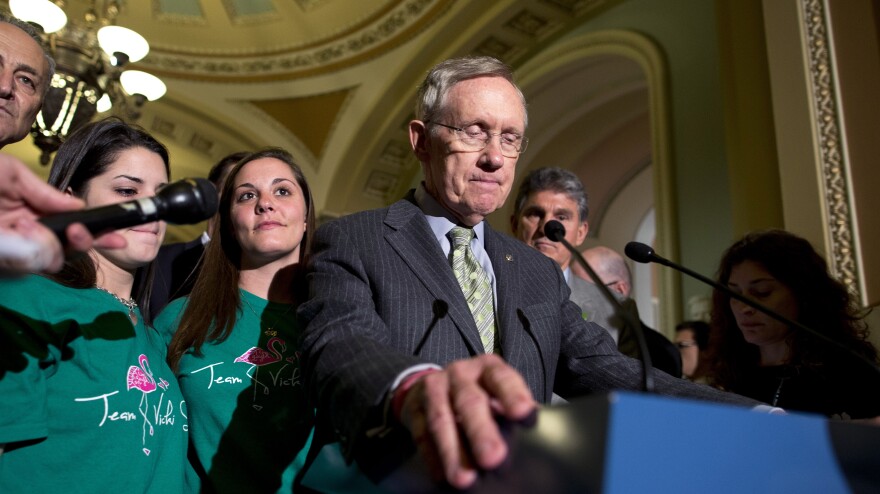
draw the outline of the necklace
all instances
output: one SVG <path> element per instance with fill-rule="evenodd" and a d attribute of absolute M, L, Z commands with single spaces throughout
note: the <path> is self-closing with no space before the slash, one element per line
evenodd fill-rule
<path fill-rule="evenodd" d="M 124 299 L 120 297 L 114 293 L 102 287 L 95 285 L 95 288 L 106 293 L 110 295 L 127 308 L 128 308 L 129 316 L 133 323 L 137 322 L 137 317 L 134 310 L 138 308 L 137 302 L 133 298 L 129 299 Z"/>
<path fill-rule="evenodd" d="M 293 306 L 293 304 L 289 304 L 286 310 L 276 318 L 272 324 L 268 324 L 267 320 L 267 328 L 263 333 L 268 336 L 273 337 L 277 336 L 278 331 L 273 328 L 280 322 L 280 321 L 290 310 Z M 255 311 L 244 296 L 242 296 L 241 299 L 246 305 L 251 312 L 262 322 L 263 318 Z"/>

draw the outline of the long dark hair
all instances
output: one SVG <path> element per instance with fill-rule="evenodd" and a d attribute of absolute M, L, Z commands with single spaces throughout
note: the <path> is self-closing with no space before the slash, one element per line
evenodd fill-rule
<path fill-rule="evenodd" d="M 58 150 L 49 173 L 48 183 L 62 191 L 68 191 L 76 197 L 84 197 L 88 191 L 91 180 L 104 173 L 123 151 L 134 148 L 144 148 L 160 156 L 163 161 L 166 173 L 170 176 L 169 156 L 166 147 L 139 126 L 129 124 L 116 117 L 110 117 L 103 120 L 87 124 L 71 134 Z M 91 256 L 81 256 L 66 262 L 62 270 L 50 278 L 64 285 L 76 288 L 89 288 L 94 286 L 97 280 L 96 266 Z M 153 261 L 136 271 L 132 295 L 139 305 L 145 324 L 151 324 L 153 317 L 149 309 L 149 305 L 153 275 Z"/>
<path fill-rule="evenodd" d="M 180 359 L 192 347 L 196 355 L 201 355 L 201 347 L 207 341 L 224 341 L 231 334 L 241 308 L 239 288 L 241 248 L 234 234 L 231 215 L 235 178 L 248 163 L 263 158 L 274 158 L 288 165 L 302 191 L 306 209 L 306 229 L 300 245 L 300 257 L 298 266 L 304 268 L 307 264 L 316 222 L 311 191 L 301 170 L 287 151 L 277 148 L 268 148 L 247 155 L 234 167 L 223 185 L 218 211 L 219 221 L 215 221 L 210 235 L 212 240 L 207 244 L 201 269 L 195 282 L 187 304 L 174 335 L 169 345 L 167 360 L 172 369 L 177 370 Z M 302 268 L 298 273 L 291 288 L 296 301 L 301 301 L 307 293 Z"/>
<path fill-rule="evenodd" d="M 727 285 L 733 268 L 745 261 L 752 261 L 758 264 L 793 293 L 797 307 L 798 321 L 820 331 L 857 352 L 873 362 L 877 360 L 877 351 L 867 339 L 867 328 L 863 320 L 864 314 L 853 299 L 845 286 L 830 276 L 826 262 L 805 239 L 783 230 L 768 230 L 748 234 L 729 248 L 722 258 L 717 277 L 719 283 Z M 713 293 L 712 332 L 710 347 L 711 379 L 714 384 L 736 392 L 746 372 L 760 365 L 759 347 L 745 341 L 733 315 L 729 297 L 716 289 Z M 786 341 L 790 349 L 788 364 L 796 366 L 821 367 L 836 360 L 838 351 L 804 331 L 793 328 Z"/>

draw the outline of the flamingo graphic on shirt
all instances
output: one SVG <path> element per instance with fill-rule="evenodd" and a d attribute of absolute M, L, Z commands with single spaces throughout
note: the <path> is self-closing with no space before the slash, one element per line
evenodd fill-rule
<path fill-rule="evenodd" d="M 258 380 L 259 368 L 266 365 L 281 361 L 286 350 L 286 345 L 285 341 L 277 337 L 273 337 L 267 342 L 266 346 L 268 350 L 258 347 L 252 347 L 233 361 L 238 362 L 246 363 L 251 365 L 246 374 L 251 378 L 254 383 L 254 388 L 253 407 L 257 410 L 261 410 L 263 407 L 256 404 L 257 392 L 257 386 L 261 386 L 263 390 L 263 394 L 269 394 L 270 390 L 268 386 Z"/>
<path fill-rule="evenodd" d="M 127 375 L 127 390 L 136 389 L 140 390 L 142 394 L 141 402 L 139 406 L 139 411 L 144 420 L 142 442 L 146 446 L 146 436 L 148 431 L 150 436 L 154 435 L 154 428 L 147 415 L 149 408 L 148 394 L 154 392 L 158 387 L 164 390 L 167 390 L 168 382 L 161 378 L 158 384 L 155 380 L 146 355 L 141 354 L 138 359 L 138 366 L 130 365 Z M 150 455 L 150 450 L 145 447 L 142 449 L 146 455 Z"/>

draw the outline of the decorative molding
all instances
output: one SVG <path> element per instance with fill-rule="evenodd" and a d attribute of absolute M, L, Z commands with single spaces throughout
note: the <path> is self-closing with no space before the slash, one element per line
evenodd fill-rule
<path fill-rule="evenodd" d="M 271 2 L 264 5 L 272 9 L 250 13 L 239 12 L 237 4 L 234 0 L 222 0 L 223 5 L 232 24 L 235 25 L 249 25 L 260 24 L 280 20 L 281 17 Z"/>
<path fill-rule="evenodd" d="M 583 13 L 587 10 L 598 8 L 610 3 L 608 0 L 541 0 L 541 3 L 547 4 L 566 12 L 571 15 L 579 15 Z"/>
<path fill-rule="evenodd" d="M 207 25 L 207 20 L 204 16 L 204 12 L 199 5 L 199 15 L 191 15 L 174 12 L 168 12 L 162 9 L 162 3 L 158 0 L 152 0 L 151 9 L 153 18 L 159 21 L 173 24 L 187 26 L 203 26 Z"/>
<path fill-rule="evenodd" d="M 801 0 L 800 6 L 803 22 L 811 92 L 810 96 L 814 115 L 814 131 L 816 132 L 821 179 L 824 195 L 830 250 L 829 254 L 832 271 L 857 299 L 861 299 L 861 286 L 855 253 L 856 249 L 846 163 L 843 152 L 843 141 L 840 126 L 840 110 L 836 96 L 836 84 L 829 37 L 827 12 L 823 0 Z"/>
<path fill-rule="evenodd" d="M 548 31 L 548 27 L 552 24 L 550 20 L 534 12 L 527 10 L 523 10 L 504 25 L 507 27 L 532 38 L 539 38 L 544 32 Z"/>
<path fill-rule="evenodd" d="M 514 52 L 518 47 L 512 44 L 507 43 L 493 35 L 488 37 L 475 47 L 474 53 L 480 55 L 491 56 L 500 60 L 507 60 L 511 59 Z"/>
<path fill-rule="evenodd" d="M 327 2 L 324 0 L 295 0 L 295 1 L 303 11 L 309 11 L 317 7 L 322 4 Z"/>
<path fill-rule="evenodd" d="M 413 155 L 408 142 L 402 140 L 394 139 L 388 141 L 386 145 L 380 153 L 379 162 L 387 166 L 392 169 L 399 171 L 407 169 Z"/>
<path fill-rule="evenodd" d="M 229 102 L 239 108 L 241 112 L 250 114 L 251 118 L 260 121 L 285 138 L 293 146 L 288 151 L 293 153 L 296 157 L 300 166 L 307 165 L 317 172 L 320 162 L 317 158 L 305 144 L 285 126 L 249 101 L 245 100 Z"/>
<path fill-rule="evenodd" d="M 363 189 L 363 195 L 384 201 L 389 201 L 391 196 L 396 189 L 400 180 L 399 176 L 388 172 L 377 170 L 372 170 Z"/>
<path fill-rule="evenodd" d="M 326 43 L 299 49 L 291 49 L 266 55 L 238 56 L 207 56 L 154 51 L 140 63 L 151 70 L 188 77 L 215 78 L 242 78 L 266 80 L 275 77 L 294 77 L 298 74 L 347 63 L 355 63 L 371 51 L 395 42 L 398 37 L 405 36 L 414 28 L 442 13 L 452 0 L 405 0 L 368 26 Z"/>
<path fill-rule="evenodd" d="M 170 138 L 174 139 L 175 135 L 176 125 L 172 122 L 157 116 L 153 120 L 150 129 L 151 133 L 152 132 L 158 133 Z"/>
<path fill-rule="evenodd" d="M 207 137 L 196 132 L 191 135 L 191 137 L 188 144 L 190 148 L 207 155 L 210 156 L 214 145 L 214 141 Z"/>
<path fill-rule="evenodd" d="M 638 32 L 622 30 L 605 30 L 585 34 L 566 40 L 532 58 L 516 71 L 520 87 L 526 88 L 542 75 L 588 57 L 600 55 L 618 55 L 634 61 L 643 69 L 648 86 L 651 134 L 651 158 L 654 169 L 654 189 L 656 220 L 656 247 L 671 258 L 679 258 L 678 229 L 678 220 L 676 204 L 676 185 L 672 157 L 671 108 L 667 64 L 662 50 L 653 40 Z M 658 275 L 661 298 L 659 327 L 673 327 L 681 318 L 681 293 L 680 278 L 671 270 L 661 270 Z M 583 2 L 590 5 L 598 5 L 604 2 Z"/>

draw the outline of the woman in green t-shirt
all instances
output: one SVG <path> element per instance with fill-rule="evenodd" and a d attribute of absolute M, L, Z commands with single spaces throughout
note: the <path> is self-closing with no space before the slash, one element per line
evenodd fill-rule
<path fill-rule="evenodd" d="M 221 189 L 218 221 L 214 221 L 199 273 L 190 296 L 170 302 L 157 321 L 157 327 L 169 343 L 168 362 L 174 369 L 189 406 L 192 475 L 189 480 L 191 489 L 212 492 L 290 492 L 294 477 L 302 465 L 313 422 L 313 411 L 308 407 L 301 377 L 297 347 L 300 331 L 295 307 L 307 294 L 303 270 L 309 250 L 309 233 L 315 228 L 311 192 L 301 171 L 288 152 L 274 148 L 252 153 L 235 165 Z"/>
<path fill-rule="evenodd" d="M 149 325 L 150 314 L 146 311 L 149 289 L 139 290 L 136 279 L 148 287 L 149 274 L 165 232 L 165 223 L 155 222 L 116 231 L 128 244 L 119 249 L 93 248 L 86 254 L 67 262 L 59 273 L 49 278 L 35 275 L 0 281 L 2 308 L 0 331 L 0 446 L 0 492 L 179 492 L 183 488 L 187 433 L 186 408 L 177 383 L 165 361 L 166 354 L 163 340 Z M 142 129 L 112 118 L 87 125 L 72 134 L 57 152 L 49 177 L 50 184 L 82 199 L 89 208 L 154 196 L 170 179 L 167 149 Z"/>

